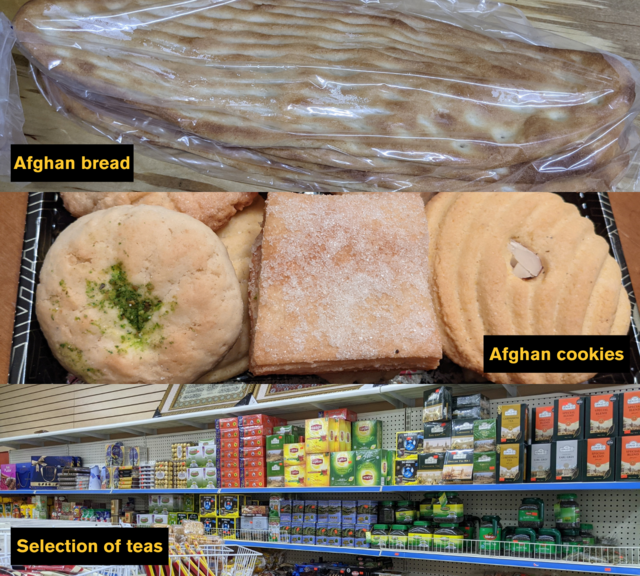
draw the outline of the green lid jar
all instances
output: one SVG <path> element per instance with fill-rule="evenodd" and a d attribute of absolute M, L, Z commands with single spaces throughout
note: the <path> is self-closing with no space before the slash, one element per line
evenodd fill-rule
<path fill-rule="evenodd" d="M 396 516 L 395 503 L 392 501 L 381 501 L 382 506 L 380 507 L 379 518 L 380 522 L 390 525 L 396 523 Z"/>
<path fill-rule="evenodd" d="M 593 529 L 593 524 L 582 523 L 580 527 L 580 535 L 585 546 L 595 546 L 595 538 L 592 533 Z"/>
<path fill-rule="evenodd" d="M 398 549 L 403 550 L 407 549 L 408 539 L 407 526 L 400 524 L 393 524 L 389 533 L 389 547 L 393 549 Z"/>
<path fill-rule="evenodd" d="M 414 524 L 408 531 L 408 548 L 411 550 L 417 550 L 426 551 L 432 549 L 434 529 L 428 524 L 430 522 L 418 520 Z"/>
<path fill-rule="evenodd" d="M 438 497 L 438 494 L 433 492 L 429 493 L 425 493 L 423 500 L 419 504 L 419 519 L 422 520 L 431 521 L 433 517 L 433 503 L 434 499 Z"/>
<path fill-rule="evenodd" d="M 412 525 L 416 519 L 416 511 L 413 502 L 409 501 L 398 501 L 398 505 L 395 512 L 395 520 L 396 524 Z"/>
<path fill-rule="evenodd" d="M 464 531 L 459 528 L 457 523 L 442 523 L 435 531 L 433 535 L 433 549 L 436 551 L 445 552 L 460 553 L 463 551 L 464 543 Z"/>
<path fill-rule="evenodd" d="M 370 543 L 370 548 L 387 548 L 389 543 L 389 525 L 385 524 L 375 524 L 371 532 Z"/>
<path fill-rule="evenodd" d="M 580 507 L 576 500 L 576 494 L 563 494 L 558 496 L 558 498 L 554 508 L 556 527 L 561 530 L 580 529 L 580 524 L 581 514 Z"/>
<path fill-rule="evenodd" d="M 444 492 L 433 502 L 433 523 L 440 524 L 453 523 L 458 524 L 462 522 L 464 518 L 464 506 L 462 501 L 456 492 Z"/>

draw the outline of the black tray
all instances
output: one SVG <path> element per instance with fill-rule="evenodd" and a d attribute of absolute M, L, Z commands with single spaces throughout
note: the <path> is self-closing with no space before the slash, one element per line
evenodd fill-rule
<path fill-rule="evenodd" d="M 66 210 L 58 193 L 30 193 L 25 231 L 9 376 L 9 383 L 25 383 L 32 384 L 69 382 L 69 375 L 53 356 L 41 331 L 35 313 L 35 292 L 41 266 L 47 251 L 59 233 L 75 220 Z M 575 204 L 583 215 L 593 221 L 596 232 L 609 242 L 611 254 L 621 266 L 623 283 L 630 296 L 632 309 L 636 310 L 636 301 L 614 218 L 607 193 L 562 193 L 564 200 Z M 630 330 L 631 350 L 631 373 L 599 374 L 588 382 L 594 384 L 631 384 L 640 382 L 640 333 L 633 317 Z M 445 358 L 437 370 L 420 374 L 419 379 L 425 383 L 459 383 L 483 381 L 480 377 L 470 381 L 469 373 Z M 267 383 L 278 382 L 325 382 L 317 377 L 281 376 L 253 378 L 248 372 L 231 380 Z M 416 382 L 416 375 L 410 380 Z"/>

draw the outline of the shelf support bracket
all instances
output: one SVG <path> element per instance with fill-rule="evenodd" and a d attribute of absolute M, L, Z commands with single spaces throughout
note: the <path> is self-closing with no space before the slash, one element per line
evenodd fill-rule
<path fill-rule="evenodd" d="M 503 386 L 507 392 L 508 396 L 511 397 L 517 397 L 518 395 L 518 389 L 517 385 L 507 384 L 503 384 Z"/>

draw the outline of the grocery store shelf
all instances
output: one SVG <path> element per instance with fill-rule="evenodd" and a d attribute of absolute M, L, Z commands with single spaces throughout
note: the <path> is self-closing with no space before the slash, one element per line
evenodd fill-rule
<path fill-rule="evenodd" d="M 242 540 L 224 539 L 230 542 L 242 542 L 242 546 L 313 552 L 348 554 L 413 559 L 468 563 L 474 564 L 546 569 L 551 570 L 565 570 L 586 573 L 593 573 L 627 575 L 640 575 L 640 567 L 621 566 L 540 560 L 479 555 L 387 550 L 324 546 L 306 545 Z"/>
<path fill-rule="evenodd" d="M 61 430 L 36 434 L 0 438 L 0 446 L 18 447 L 22 445 L 41 446 L 52 444 L 67 444 L 80 441 L 81 438 L 97 438 L 107 440 L 126 434 L 143 435 L 156 435 L 175 428 L 191 426 L 195 430 L 202 430 L 217 419 L 248 414 L 262 413 L 270 415 L 281 415 L 295 411 L 320 410 L 339 408 L 360 404 L 386 401 L 398 408 L 405 406 L 413 406 L 415 398 L 421 398 L 424 390 L 433 386 L 428 384 L 389 384 L 385 385 L 364 385 L 369 387 L 359 389 L 316 394 L 311 393 L 306 396 L 240 406 L 201 411 L 187 414 L 180 414 L 116 424 Z"/>
<path fill-rule="evenodd" d="M 188 489 L 117 489 L 95 490 L 53 490 L 41 489 L 15 490 L 2 493 L 7 496 L 16 495 L 98 495 L 121 494 L 259 494 L 288 493 L 292 494 L 325 493 L 415 492 L 436 491 L 469 492 L 504 491 L 552 491 L 631 490 L 640 490 L 640 482 L 623 482 L 581 483 L 555 483 L 537 484 L 531 483 L 496 485 L 479 484 L 473 485 L 424 485 L 410 486 L 340 487 L 277 488 L 224 488 L 206 489 L 202 488 Z"/>

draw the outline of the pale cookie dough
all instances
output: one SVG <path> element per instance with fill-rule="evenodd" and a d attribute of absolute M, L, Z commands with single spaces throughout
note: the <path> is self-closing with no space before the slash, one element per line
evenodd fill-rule
<path fill-rule="evenodd" d="M 199 379 L 197 383 L 210 383 L 221 382 L 244 372 L 248 369 L 249 362 L 250 328 L 247 287 L 251 257 L 251 249 L 256 237 L 261 233 L 264 216 L 264 201 L 259 195 L 252 204 L 233 217 L 226 226 L 219 230 L 217 234 L 225 246 L 235 270 L 240 286 L 244 306 L 242 331 L 234 346 L 214 369 Z"/>
<path fill-rule="evenodd" d="M 427 203 L 425 208 L 430 232 L 429 263 L 431 274 L 431 289 L 445 354 L 460 366 L 483 373 L 483 335 L 623 335 L 628 332 L 630 321 L 630 304 L 628 295 L 621 282 L 621 270 L 609 251 L 607 241 L 595 233 L 592 221 L 581 216 L 577 208 L 553 193 L 440 193 Z M 578 383 L 591 378 L 593 374 L 552 374 L 483 374 L 492 382 L 507 384 Z"/>
<path fill-rule="evenodd" d="M 61 194 L 65 207 L 73 216 L 78 217 L 100 210 L 116 206 L 144 204 L 162 206 L 169 209 L 187 214 L 201 221 L 215 231 L 224 226 L 235 214 L 251 204 L 259 193 L 252 192 L 103 192 L 67 192 Z"/>
<path fill-rule="evenodd" d="M 242 329 L 243 304 L 239 283 L 224 245 L 212 230 L 192 217 L 159 206 L 121 206 L 95 212 L 79 219 L 62 232 L 49 250 L 43 264 L 36 296 L 36 310 L 39 323 L 53 353 L 66 369 L 90 383 L 191 383 L 218 363 L 236 342 Z"/>

